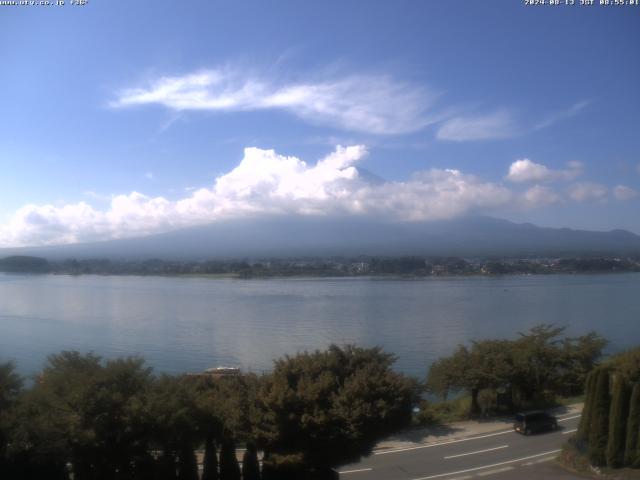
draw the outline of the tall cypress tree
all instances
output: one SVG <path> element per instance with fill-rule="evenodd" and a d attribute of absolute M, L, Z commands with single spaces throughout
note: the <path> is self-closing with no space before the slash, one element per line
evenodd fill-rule
<path fill-rule="evenodd" d="M 606 454 L 607 465 L 612 468 L 619 468 L 623 466 L 624 460 L 626 437 L 626 427 L 629 411 L 630 391 L 627 383 L 621 374 L 615 374 L 613 385 L 609 423 L 608 436 L 608 442 Z"/>
<path fill-rule="evenodd" d="M 203 465 L 203 471 L 202 480 L 219 480 L 218 465 L 217 453 L 216 448 L 215 440 L 210 436 L 205 443 L 205 451 Z"/>
<path fill-rule="evenodd" d="M 220 480 L 241 480 L 241 474 L 236 455 L 235 443 L 230 439 L 223 441 L 220 456 Z"/>
<path fill-rule="evenodd" d="M 160 480 L 176 480 L 176 460 L 174 455 L 170 451 L 165 451 L 159 458 L 156 465 L 157 469 L 156 478 Z"/>
<path fill-rule="evenodd" d="M 257 453 L 257 449 L 253 443 L 248 443 L 246 450 L 243 457 L 243 463 L 242 474 L 243 480 L 260 480 L 260 474 L 259 463 Z"/>
<path fill-rule="evenodd" d="M 597 377 L 598 371 L 597 369 L 590 372 L 587 376 L 585 390 L 585 400 L 583 409 L 577 434 L 576 436 L 579 441 L 588 441 L 590 428 L 593 401 L 595 394 L 595 387 L 596 383 L 595 380 Z"/>
<path fill-rule="evenodd" d="M 179 458 L 178 469 L 178 480 L 199 480 L 198 475 L 197 460 L 193 449 L 188 445 L 184 445 L 181 449 Z"/>
<path fill-rule="evenodd" d="M 630 407 L 626 430 L 627 430 L 626 445 L 624 457 L 624 466 L 635 467 L 640 466 L 640 383 L 636 383 L 633 387 L 630 400 Z"/>
<path fill-rule="evenodd" d="M 609 416 L 610 406 L 610 397 L 609 390 L 610 374 L 609 370 L 605 368 L 600 368 L 596 380 L 596 385 L 592 408 L 588 445 L 588 456 L 591 463 L 595 466 L 606 466 L 606 453 L 608 441 Z"/>

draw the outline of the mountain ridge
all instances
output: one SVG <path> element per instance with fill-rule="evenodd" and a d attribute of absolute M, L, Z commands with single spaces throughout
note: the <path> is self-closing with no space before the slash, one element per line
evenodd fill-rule
<path fill-rule="evenodd" d="M 52 246 L 11 248 L 0 248 L 0 257 L 15 255 L 34 255 L 52 259 L 71 258 L 99 258 L 122 259 L 160 258 L 169 259 L 204 259 L 311 256 L 369 255 L 496 256 L 525 257 L 580 254 L 640 254 L 640 236 L 626 230 L 616 229 L 605 232 L 560 228 L 542 227 L 529 223 L 515 223 L 508 220 L 484 216 L 468 216 L 455 219 L 424 222 L 387 222 L 368 217 L 349 218 L 303 217 L 284 217 L 274 216 L 220 221 L 209 225 L 194 227 L 141 237 L 86 243 Z"/>

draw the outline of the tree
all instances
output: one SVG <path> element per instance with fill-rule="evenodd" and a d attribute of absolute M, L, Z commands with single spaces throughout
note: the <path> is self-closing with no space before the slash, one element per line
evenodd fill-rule
<path fill-rule="evenodd" d="M 133 476 L 132 467 L 136 460 L 146 456 L 149 449 L 148 420 L 146 414 L 147 400 L 152 381 L 151 368 L 147 367 L 143 359 L 136 357 L 127 357 L 108 361 L 94 379 L 85 399 L 82 412 L 85 418 L 85 424 L 91 427 L 95 439 L 96 455 L 99 459 L 99 468 L 101 472 L 117 472 L 122 479 Z"/>
<path fill-rule="evenodd" d="M 559 384 L 563 386 L 565 395 L 574 395 L 582 393 L 584 390 L 587 375 L 596 367 L 602 355 L 603 349 L 607 345 L 608 341 L 593 331 L 582 336 L 574 338 L 567 338 L 562 341 L 563 363 L 561 367 L 561 378 Z"/>
<path fill-rule="evenodd" d="M 589 437 L 594 398 L 595 398 L 596 379 L 599 372 L 598 370 L 592 370 L 587 377 L 585 391 L 585 399 L 579 426 L 576 436 L 579 441 L 587 441 Z"/>
<path fill-rule="evenodd" d="M 410 424 L 412 405 L 418 395 L 415 383 L 406 377 L 390 370 L 395 358 L 378 348 L 365 349 L 352 346 L 340 347 L 333 345 L 326 351 L 307 352 L 277 360 L 273 373 L 265 378 L 257 400 L 262 416 L 256 428 L 258 438 L 270 458 L 296 458 L 310 469 L 321 468 L 352 460 L 370 452 L 378 439 Z"/>
<path fill-rule="evenodd" d="M 88 412 L 91 394 L 96 380 L 102 372 L 101 358 L 91 354 L 82 354 L 72 351 L 64 351 L 59 354 L 49 356 L 44 368 L 33 387 L 25 394 L 15 413 L 17 420 L 11 447 L 18 453 L 23 462 L 35 465 L 48 465 L 57 471 L 71 461 L 75 479 L 80 480 L 93 476 L 101 462 L 95 431 L 92 424 L 93 418 Z"/>
<path fill-rule="evenodd" d="M 240 468 L 236 456 L 236 452 L 235 443 L 230 439 L 223 440 L 220 456 L 220 480 L 241 480 L 241 475 Z"/>
<path fill-rule="evenodd" d="M 243 466 L 242 471 L 242 476 L 243 480 L 260 480 L 260 471 L 258 458 L 257 454 L 257 450 L 254 444 L 251 442 L 247 444 L 245 453 L 244 453 L 242 462 Z"/>
<path fill-rule="evenodd" d="M 10 427 L 13 417 L 13 408 L 22 391 L 23 379 L 15 373 L 15 366 L 13 362 L 0 363 L 0 478 L 7 476 L 9 467 L 7 455 L 7 447 Z"/>
<path fill-rule="evenodd" d="M 619 468 L 623 466 L 624 462 L 626 435 L 626 426 L 628 421 L 630 392 L 625 378 L 619 374 L 615 374 L 613 382 L 612 397 L 608 433 L 608 442 L 606 454 L 607 465 L 612 468 Z"/>
<path fill-rule="evenodd" d="M 609 415 L 610 407 L 610 396 L 609 391 L 610 373 L 608 368 L 600 368 L 597 376 L 591 416 L 591 422 L 589 430 L 588 451 L 588 456 L 591 463 L 596 466 L 602 466 L 606 465 L 606 452 L 608 441 Z"/>
<path fill-rule="evenodd" d="M 625 445 L 624 464 L 627 466 L 636 467 L 640 467 L 640 383 L 636 383 L 633 387 L 630 400 L 630 409 L 626 427 L 627 435 Z"/>
<path fill-rule="evenodd" d="M 427 391 L 434 393 L 445 399 L 450 391 L 467 391 L 471 398 L 471 415 L 480 412 L 478 397 L 481 391 L 488 390 L 493 397 L 498 389 L 505 390 L 504 398 L 511 408 L 515 405 L 525 407 L 547 400 L 546 395 L 575 394 L 583 391 L 586 375 L 597 364 L 606 341 L 593 332 L 577 338 L 561 338 L 564 328 L 543 324 L 532 328 L 515 340 L 484 340 L 472 342 L 469 347 L 460 344 L 451 356 L 441 358 L 432 364 L 425 384 Z"/>
<path fill-rule="evenodd" d="M 460 345 L 451 356 L 439 359 L 430 368 L 426 383 L 427 390 L 438 394 L 444 399 L 451 390 L 466 390 L 471 395 L 471 415 L 481 413 L 478 398 L 481 390 L 489 388 L 493 389 L 510 387 L 514 372 L 514 358 L 512 342 L 505 340 L 484 340 L 472 342 L 471 348 Z"/>
<path fill-rule="evenodd" d="M 212 436 L 208 436 L 205 442 L 205 451 L 203 463 L 203 469 L 202 480 L 219 480 L 218 465 L 218 461 L 216 449 L 216 444 L 214 439 Z"/>
<path fill-rule="evenodd" d="M 560 344 L 559 336 L 564 332 L 564 328 L 546 324 L 542 324 L 532 328 L 526 333 L 520 333 L 520 338 L 514 342 L 514 369 L 513 386 L 521 396 L 521 401 L 526 404 L 546 391 L 558 391 L 564 356 Z"/>
<path fill-rule="evenodd" d="M 171 469 L 175 473 L 176 459 L 180 460 L 178 464 L 180 475 L 188 476 L 194 450 L 204 439 L 203 428 L 198 415 L 198 394 L 195 384 L 187 378 L 163 375 L 155 381 L 149 393 L 147 411 L 149 422 L 152 445 L 163 452 L 161 458 L 162 470 L 168 479 Z M 176 478 L 174 473 L 171 478 Z"/>
<path fill-rule="evenodd" d="M 181 449 L 179 454 L 178 471 L 178 480 L 198 480 L 198 468 L 195 453 L 192 447 L 188 444 L 184 444 Z"/>

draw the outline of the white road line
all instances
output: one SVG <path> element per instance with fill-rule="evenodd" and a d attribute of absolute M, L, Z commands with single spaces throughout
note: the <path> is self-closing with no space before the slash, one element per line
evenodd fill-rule
<path fill-rule="evenodd" d="M 566 430 L 568 431 L 563 431 L 562 434 L 565 435 L 573 433 L 577 431 L 579 429 L 575 428 L 577 429 Z"/>
<path fill-rule="evenodd" d="M 376 452 L 372 455 L 382 455 L 402 452 L 434 447 L 438 446 L 451 444 L 496 436 L 514 432 L 514 430 L 507 430 L 499 432 L 483 435 L 460 439 L 419 445 L 418 446 L 393 449 Z M 572 416 L 558 419 L 559 422 L 573 419 L 581 417 L 581 415 Z"/>
<path fill-rule="evenodd" d="M 337 473 L 342 474 L 346 474 L 363 472 L 370 471 L 373 469 L 371 468 L 365 468 L 363 469 L 359 469 L 343 471 L 340 471 Z"/>
<path fill-rule="evenodd" d="M 483 472 L 476 475 L 479 477 L 481 477 L 495 474 L 507 471 L 513 470 L 515 468 L 511 466 L 506 466 L 508 467 L 503 467 L 499 469 L 489 470 L 491 471 Z"/>
<path fill-rule="evenodd" d="M 464 456 L 472 455 L 501 449 L 508 448 L 508 445 L 502 445 L 504 446 L 500 446 L 483 450 L 466 453 L 448 456 L 445 456 L 444 459 L 449 459 L 456 458 Z"/>
<path fill-rule="evenodd" d="M 529 466 L 541 463 L 550 461 L 554 459 L 554 457 L 545 457 L 547 458 L 543 458 L 536 460 L 532 461 L 521 464 L 521 466 Z"/>
<path fill-rule="evenodd" d="M 576 416 L 572 416 L 563 418 L 559 418 L 558 421 L 560 422 L 577 418 L 581 417 L 581 415 L 574 415 Z"/>
<path fill-rule="evenodd" d="M 550 451 L 538 454 L 493 464 L 452 472 L 440 474 L 417 478 L 412 480 L 427 480 L 444 477 L 446 476 L 466 473 L 479 470 L 483 470 L 489 468 L 497 467 L 511 463 L 515 463 L 530 459 L 558 453 L 562 450 L 559 449 L 558 450 Z"/>
<path fill-rule="evenodd" d="M 462 442 L 485 438 L 500 435 L 511 433 L 514 433 L 514 430 L 508 430 L 485 435 L 454 440 L 435 443 L 426 444 L 418 446 L 413 447 L 409 447 L 397 449 L 375 452 L 374 455 L 381 455 L 394 453 L 414 450 L 434 447 L 443 445 L 447 445 Z"/>

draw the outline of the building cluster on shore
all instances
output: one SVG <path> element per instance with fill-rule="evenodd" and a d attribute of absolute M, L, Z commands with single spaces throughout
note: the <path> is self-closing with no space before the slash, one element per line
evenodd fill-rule
<path fill-rule="evenodd" d="M 49 261 L 43 258 L 24 256 L 14 256 L 0 259 L 0 272 L 29 273 L 125 275 L 223 275 L 244 277 L 305 276 L 373 276 L 378 275 L 419 276 L 533 274 L 616 272 L 640 272 L 640 257 L 588 257 L 576 256 L 556 258 L 480 258 L 407 256 L 385 257 L 371 257 L 293 258 L 185 261 L 156 259 L 120 261 L 104 259 L 70 259 L 58 261 Z"/>

